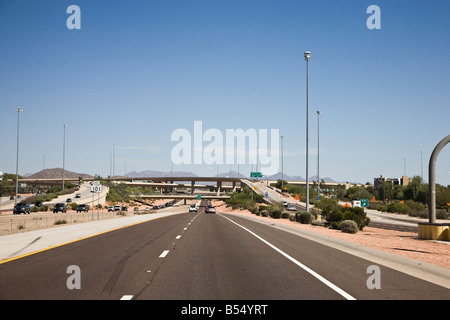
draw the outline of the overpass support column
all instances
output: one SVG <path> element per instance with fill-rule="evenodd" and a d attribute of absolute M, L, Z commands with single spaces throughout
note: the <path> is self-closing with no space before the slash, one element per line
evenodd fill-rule
<path fill-rule="evenodd" d="M 195 181 L 191 181 L 191 194 L 194 194 L 194 187 Z"/>
<path fill-rule="evenodd" d="M 235 192 L 236 190 L 236 182 L 233 182 L 233 185 L 232 192 Z"/>
<path fill-rule="evenodd" d="M 217 181 L 217 195 L 220 195 L 222 182 L 221 181 Z"/>

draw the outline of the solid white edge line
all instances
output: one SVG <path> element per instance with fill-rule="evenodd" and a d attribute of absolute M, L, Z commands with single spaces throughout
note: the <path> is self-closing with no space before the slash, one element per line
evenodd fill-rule
<path fill-rule="evenodd" d="M 164 258 L 169 252 L 169 250 L 164 250 L 159 257 L 162 258 Z"/>
<path fill-rule="evenodd" d="M 298 266 L 306 271 L 322 282 L 329 287 L 341 295 L 348 300 L 356 300 L 355 298 L 326 279 L 308 267 L 304 265 L 295 259 L 273 245 L 253 232 L 248 229 L 225 216 L 221 215 L 222 217 L 227 219 L 238 226 L 242 228 L 263 242 L 273 249 L 278 252 Z"/>
<path fill-rule="evenodd" d="M 119 300 L 131 300 L 133 297 L 133 295 L 125 295 Z"/>

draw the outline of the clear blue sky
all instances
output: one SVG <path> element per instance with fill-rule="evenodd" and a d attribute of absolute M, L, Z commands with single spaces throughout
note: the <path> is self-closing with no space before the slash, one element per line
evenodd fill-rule
<path fill-rule="evenodd" d="M 309 50 L 310 159 L 309 176 L 316 175 L 317 137 L 317 119 L 312 112 L 320 108 L 320 176 L 340 181 L 371 182 L 378 176 L 397 177 L 403 175 L 405 161 L 407 176 L 420 175 L 422 150 L 424 180 L 428 179 L 428 160 L 435 145 L 450 132 L 450 38 L 449 1 L 356 0 L 352 1 L 178 0 L 118 1 L 24 1 L 0 0 L 0 171 L 15 173 L 17 114 L 14 109 L 21 105 L 19 174 L 33 173 L 45 168 L 62 167 L 63 149 L 63 124 L 68 124 L 66 131 L 66 170 L 105 176 L 110 174 L 110 155 L 115 144 L 115 173 L 149 170 L 171 171 L 171 149 L 177 144 L 170 139 L 174 130 L 184 128 L 192 132 L 195 119 L 203 121 L 203 128 L 232 129 L 279 129 L 284 138 L 284 170 L 285 174 L 305 176 L 306 68 L 303 52 Z M 450 185 L 450 145 L 441 152 L 437 165 L 437 183 Z M 367 7 L 373 3 L 381 8 L 381 30 L 371 30 L 366 27 Z M 66 8 L 73 3 L 81 8 L 81 30 L 68 30 Z M 216 175 L 218 166 L 196 165 L 173 165 L 173 171 L 191 171 L 199 175 Z M 251 165 L 240 165 L 240 173 L 249 174 Z M 230 171 L 229 165 L 221 165 L 219 172 Z"/>

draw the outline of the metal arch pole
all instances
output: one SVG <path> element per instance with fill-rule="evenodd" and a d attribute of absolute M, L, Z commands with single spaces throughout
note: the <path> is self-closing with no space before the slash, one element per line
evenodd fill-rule
<path fill-rule="evenodd" d="M 450 135 L 448 135 L 438 143 L 432 153 L 429 164 L 429 223 L 436 223 L 436 201 L 435 180 L 435 173 L 436 161 L 439 154 L 443 147 L 450 142 Z"/>

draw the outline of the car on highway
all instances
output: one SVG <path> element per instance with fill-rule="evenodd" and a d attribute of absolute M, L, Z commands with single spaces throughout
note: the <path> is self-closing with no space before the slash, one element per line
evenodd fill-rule
<path fill-rule="evenodd" d="M 159 209 L 159 206 L 155 205 L 151 208 L 153 208 L 155 210 Z"/>
<path fill-rule="evenodd" d="M 14 206 L 13 210 L 13 214 L 18 214 L 22 213 L 26 214 L 30 214 L 31 207 L 29 203 L 18 203 Z"/>
<path fill-rule="evenodd" d="M 292 203 L 290 203 L 289 205 L 288 203 L 287 210 L 291 211 L 295 211 L 297 210 L 294 204 Z"/>
<path fill-rule="evenodd" d="M 67 203 L 71 203 L 72 201 L 72 199 L 71 198 L 67 198 L 66 201 Z"/>
<path fill-rule="evenodd" d="M 36 206 L 34 207 L 42 207 L 43 206 L 43 202 L 41 201 L 36 201 L 34 205 Z"/>
<path fill-rule="evenodd" d="M 216 211 L 215 207 L 211 205 L 207 205 L 205 209 L 205 213 L 211 213 L 215 214 L 216 212 Z"/>
<path fill-rule="evenodd" d="M 60 211 L 63 213 L 66 213 L 67 212 L 67 208 L 66 203 L 58 203 L 54 206 L 53 211 L 53 213 L 56 213 Z"/>
<path fill-rule="evenodd" d="M 190 206 L 189 207 L 189 213 L 194 212 L 198 212 L 198 209 L 196 205 L 192 205 Z"/>
<path fill-rule="evenodd" d="M 81 194 L 80 193 L 76 193 L 75 198 L 81 198 Z"/>
<path fill-rule="evenodd" d="M 85 204 L 82 204 L 78 205 L 78 206 L 76 211 L 79 212 L 88 212 L 89 210 L 89 206 Z"/>

